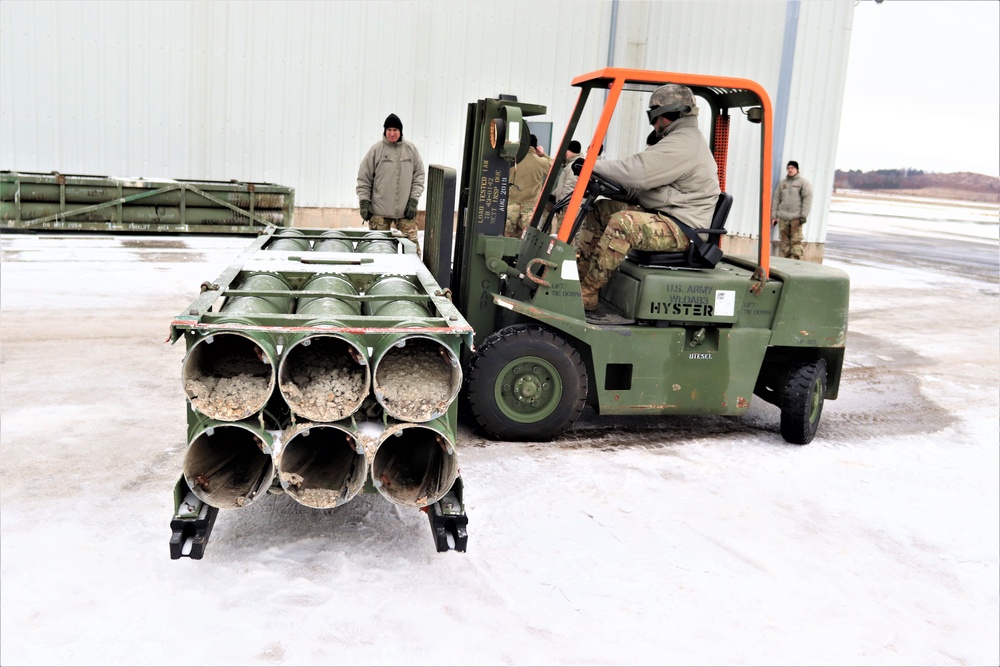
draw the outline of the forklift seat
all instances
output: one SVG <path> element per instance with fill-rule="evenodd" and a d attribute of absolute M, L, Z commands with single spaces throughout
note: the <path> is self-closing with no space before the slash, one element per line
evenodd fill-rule
<path fill-rule="evenodd" d="M 627 254 L 627 258 L 638 264 L 645 266 L 670 267 L 713 268 L 721 260 L 723 253 L 716 239 L 722 235 L 726 234 L 725 225 L 732 203 L 732 197 L 729 193 L 721 192 L 717 201 L 710 227 L 706 229 L 695 229 L 681 222 L 674 217 L 664 213 L 680 227 L 690 241 L 687 250 L 679 252 L 659 252 L 630 249 Z M 698 235 L 706 235 L 712 237 L 711 241 Z"/>

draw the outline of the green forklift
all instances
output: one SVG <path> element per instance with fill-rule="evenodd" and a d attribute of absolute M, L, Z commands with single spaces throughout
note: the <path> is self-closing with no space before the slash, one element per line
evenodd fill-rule
<path fill-rule="evenodd" d="M 554 439 L 571 427 L 588 404 L 600 415 L 743 415 L 749 410 L 753 394 L 780 408 L 780 431 L 787 442 L 807 445 L 816 434 L 825 399 L 837 399 L 847 334 L 849 279 L 845 272 L 813 263 L 770 257 L 772 107 L 764 89 L 749 79 L 609 68 L 575 78 L 579 95 L 528 227 L 520 238 L 504 237 L 510 169 L 529 150 L 528 118 L 546 113 L 546 108 L 504 97 L 469 104 L 461 173 L 432 164 L 430 171 L 424 261 L 441 285 L 450 285 L 452 302 L 475 330 L 473 347 L 463 349 L 463 410 L 480 430 L 494 439 L 541 441 Z M 583 309 L 574 237 L 595 200 L 621 192 L 620 186 L 592 172 L 617 108 L 634 115 L 655 88 L 667 83 L 687 85 L 695 94 L 703 115 L 710 110 L 710 146 L 716 158 L 722 190 L 711 227 L 681 253 L 647 253 L 633 250 L 600 294 L 602 318 L 588 320 Z M 726 170 L 732 118 L 760 137 L 758 191 L 726 193 Z M 603 105 L 573 193 L 553 206 L 547 205 L 588 101 Z M 755 256 L 723 252 L 721 243 L 734 199 L 755 200 L 756 238 L 738 239 L 757 250 Z M 636 104 L 620 104 L 630 96 L 641 96 Z M 459 224 L 452 231 L 456 202 Z"/>

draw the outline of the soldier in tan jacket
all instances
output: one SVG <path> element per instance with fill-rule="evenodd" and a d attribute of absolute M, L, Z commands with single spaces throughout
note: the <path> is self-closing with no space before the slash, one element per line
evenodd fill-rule
<path fill-rule="evenodd" d="M 659 139 L 642 152 L 621 160 L 605 160 L 596 164 L 593 171 L 628 189 L 627 201 L 600 199 L 585 218 L 576 240 L 580 255 L 579 267 L 584 308 L 589 311 L 597 309 L 599 289 L 605 285 L 631 248 L 650 251 L 684 251 L 690 240 L 667 213 L 691 227 L 709 228 L 720 191 L 717 164 L 697 123 L 698 110 L 692 91 L 684 85 L 668 84 L 654 90 L 647 115 Z"/>
<path fill-rule="evenodd" d="M 394 114 L 389 114 L 384 123 L 383 139 L 372 146 L 362 161 L 358 173 L 356 191 L 360 201 L 359 212 L 372 230 L 389 230 L 394 224 L 400 232 L 416 245 L 418 254 L 420 254 L 416 223 L 417 205 L 424 188 L 425 174 L 421 156 L 413 144 L 403 139 L 401 120 Z"/>
<path fill-rule="evenodd" d="M 552 163 L 552 160 L 544 155 L 544 151 L 538 148 L 536 135 L 530 134 L 530 148 L 522 160 L 512 168 L 511 173 L 505 231 L 506 237 L 520 237 L 526 227 L 530 222 L 541 190 Z"/>
<path fill-rule="evenodd" d="M 813 194 L 811 184 L 799 174 L 798 163 L 794 160 L 787 163 L 787 177 L 779 182 L 776 187 L 772 201 L 771 214 L 772 222 L 778 225 L 780 237 L 779 251 L 781 256 L 799 260 L 803 258 L 803 239 L 802 226 L 806 223 L 811 207 Z"/>

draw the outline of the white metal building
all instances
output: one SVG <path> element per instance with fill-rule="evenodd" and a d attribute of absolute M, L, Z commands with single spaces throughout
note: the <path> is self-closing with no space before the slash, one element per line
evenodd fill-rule
<path fill-rule="evenodd" d="M 0 4 L 0 169 L 142 177 L 261 181 L 295 187 L 298 207 L 357 208 L 355 189 L 358 164 L 369 146 L 380 139 L 384 117 L 395 112 L 403 121 L 405 138 L 417 144 L 425 163 L 460 167 L 467 103 L 506 92 L 550 110 L 541 120 L 553 123 L 552 144 L 558 143 L 577 93 L 569 84 L 576 75 L 610 66 L 710 74 L 754 79 L 768 90 L 776 112 L 774 177 L 781 177 L 785 161 L 796 158 L 817 192 L 806 242 L 823 242 L 832 183 L 854 6 L 853 0 L 654 1 L 646 0 L 411 2 L 188 0 L 43 2 L 6 0 Z M 637 123 L 624 122 L 613 128 L 605 149 L 609 158 L 640 150 L 648 130 L 637 108 Z M 745 179 L 756 181 L 756 164 L 746 147 L 730 146 L 729 191 L 739 192 Z M 746 204 L 752 212 L 756 203 L 735 201 L 734 215 Z M 595 125 L 596 118 L 582 120 L 581 127 Z"/>

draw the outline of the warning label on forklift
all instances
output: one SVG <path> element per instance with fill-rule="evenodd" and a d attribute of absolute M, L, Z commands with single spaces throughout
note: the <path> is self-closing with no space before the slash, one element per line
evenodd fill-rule
<path fill-rule="evenodd" d="M 733 316 L 735 311 L 735 290 L 717 290 L 715 296 L 715 306 L 714 310 L 716 316 L 727 317 Z"/>

